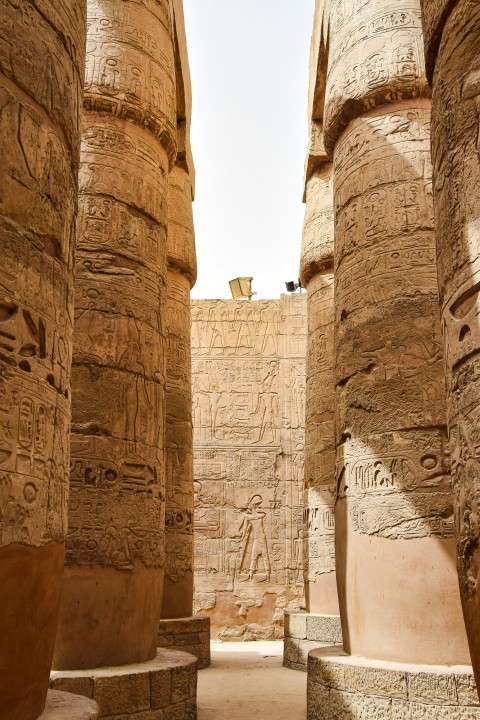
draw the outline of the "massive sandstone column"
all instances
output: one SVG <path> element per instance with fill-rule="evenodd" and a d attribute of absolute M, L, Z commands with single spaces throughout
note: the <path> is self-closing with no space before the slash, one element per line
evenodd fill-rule
<path fill-rule="evenodd" d="M 426 37 L 427 65 L 433 89 L 432 130 L 434 173 L 434 198 L 436 221 L 438 271 L 443 324 L 447 385 L 447 406 L 454 491 L 458 573 L 465 620 L 476 679 L 480 682 L 480 590 L 479 585 L 480 559 L 480 504 L 479 500 L 480 434 L 480 322 L 480 201 L 478 191 L 480 180 L 480 147 L 479 143 L 480 105 L 480 5 L 476 2 L 461 0 L 455 3 L 438 0 L 422 0 Z"/>
<path fill-rule="evenodd" d="M 325 137 L 334 156 L 336 389 L 338 566 L 345 649 L 354 654 L 394 661 L 444 664 L 466 660 L 455 575 L 451 492 L 446 443 L 443 368 L 435 263 L 429 129 L 430 107 L 422 57 L 422 33 L 418 7 L 404 1 L 375 0 L 365 7 L 362 19 L 349 12 L 347 3 L 334 3 L 331 18 L 331 39 L 325 115 Z M 371 38 L 357 32 L 359 21 L 369 25 Z"/>
<path fill-rule="evenodd" d="M 164 503 L 165 489 L 163 455 L 165 360 L 166 242 L 168 176 L 176 154 L 175 76 L 171 9 L 167 0 L 88 0 L 87 56 L 80 179 L 80 235 L 78 244 L 75 295 L 75 339 L 73 361 L 73 406 L 71 456 L 71 488 L 66 566 L 55 666 L 62 669 L 80 669 L 148 661 L 156 655 L 158 622 L 162 598 L 164 554 Z"/>
<path fill-rule="evenodd" d="M 335 537 L 334 514 L 335 482 L 335 448 L 334 425 L 335 392 L 333 372 L 334 342 L 333 201 L 332 166 L 325 153 L 321 124 L 312 121 L 311 140 L 307 165 L 305 198 L 306 204 L 300 272 L 303 286 L 307 289 L 307 319 L 308 325 L 306 375 L 305 458 L 305 478 L 303 546 L 304 580 L 306 613 L 285 613 L 284 665 L 294 669 L 305 669 L 308 652 L 322 643 L 341 644 L 341 632 L 335 566 Z"/>
<path fill-rule="evenodd" d="M 305 525 L 306 553 L 305 593 L 308 612 L 332 615 L 339 613 L 336 582 L 334 540 L 335 449 L 334 428 L 333 328 L 334 316 L 333 253 L 333 205 L 332 166 L 328 161 L 315 171 L 307 183 L 306 196 L 307 205 L 304 228 L 301 270 L 302 285 L 307 288 L 308 328 L 306 399 L 305 507 L 306 521 Z"/>
<path fill-rule="evenodd" d="M 165 544 L 166 548 L 165 581 L 161 618 L 187 618 L 193 613 L 193 448 L 190 335 L 191 331 L 190 292 L 196 278 L 196 263 L 192 208 L 192 183 L 188 171 L 177 164 L 170 175 L 169 190 L 168 243 L 167 250 L 168 264 L 167 281 L 168 295 L 166 319 L 167 333 L 166 435 L 166 515 Z"/>
<path fill-rule="evenodd" d="M 430 718 L 432 695 L 441 696 L 444 671 L 439 666 L 469 662 L 456 582 L 452 500 L 445 421 L 443 364 L 437 286 L 429 133 L 430 105 L 424 69 L 420 3 L 403 0 L 372 0 L 361 5 L 344 0 L 330 2 L 329 52 L 324 123 L 326 149 L 334 159 L 335 253 L 335 357 L 337 462 L 336 543 L 337 576 L 345 651 L 352 657 L 340 659 L 342 664 L 365 674 L 360 689 L 350 673 L 344 685 L 335 681 L 328 684 L 328 702 L 335 703 L 339 691 L 347 707 L 351 692 L 361 691 L 352 701 L 354 717 L 361 717 L 363 702 L 379 708 L 397 698 L 403 713 L 414 712 L 409 703 L 416 701 Z M 326 689 L 323 653 L 315 650 L 311 659 L 310 713 Z M 446 716 L 457 717 L 465 700 L 452 691 Z M 390 684 L 398 671 L 409 676 L 395 695 Z M 376 673 L 383 676 L 381 692 L 374 691 Z M 429 665 L 420 674 L 406 663 Z M 462 682 L 470 682 L 465 668 Z"/>
<path fill-rule="evenodd" d="M 73 266 L 80 129 L 80 111 L 84 58 L 85 10 L 76 0 L 45 0 L 41 2 L 5 0 L 0 5 L 0 389 L 0 720 L 32 720 L 41 714 L 45 706 L 59 604 L 67 520 L 70 404 L 70 378 L 73 314 Z"/>

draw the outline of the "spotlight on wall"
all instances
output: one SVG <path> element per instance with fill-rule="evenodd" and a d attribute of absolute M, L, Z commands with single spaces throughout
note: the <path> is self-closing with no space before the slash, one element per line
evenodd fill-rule
<path fill-rule="evenodd" d="M 252 291 L 252 287 L 253 277 L 240 277 L 229 281 L 230 288 L 232 295 L 233 299 L 238 300 L 242 299 L 246 299 L 251 300 L 252 296 L 256 294 Z"/>
<path fill-rule="evenodd" d="M 292 293 L 296 292 L 297 290 L 301 293 L 303 286 L 300 279 L 298 279 L 298 282 L 292 281 L 291 281 L 285 283 L 287 291 L 287 292 Z"/>

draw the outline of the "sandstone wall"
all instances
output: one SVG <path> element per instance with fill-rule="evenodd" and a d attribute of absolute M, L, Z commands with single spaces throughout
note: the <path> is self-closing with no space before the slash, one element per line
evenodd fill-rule
<path fill-rule="evenodd" d="M 306 296 L 282 296 L 280 300 L 251 302 L 221 301 L 196 301 L 192 303 L 192 349 L 195 503 L 195 605 L 198 612 L 208 612 L 212 622 L 212 633 L 227 639 L 273 638 L 282 636 L 283 610 L 300 607 L 303 599 L 303 517 L 306 320 Z"/>

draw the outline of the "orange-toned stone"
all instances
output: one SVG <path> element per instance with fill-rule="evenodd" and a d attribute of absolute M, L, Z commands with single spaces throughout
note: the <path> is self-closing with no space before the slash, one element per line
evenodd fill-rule
<path fill-rule="evenodd" d="M 41 2 L 5 0 L 0 7 L 0 389 L 0 720 L 32 720 L 42 714 L 45 704 L 57 620 L 67 527 L 69 432 L 71 405 L 70 380 L 73 322 L 73 265 L 77 203 L 81 92 L 84 66 L 85 6 L 73 0 L 45 0 Z"/>

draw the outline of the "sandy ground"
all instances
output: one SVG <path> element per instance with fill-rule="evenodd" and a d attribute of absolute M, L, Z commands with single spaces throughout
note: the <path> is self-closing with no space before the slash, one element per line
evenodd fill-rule
<path fill-rule="evenodd" d="M 283 642 L 222 643 L 213 641 L 212 646 L 212 666 L 198 673 L 198 720 L 306 720 L 306 673 L 283 668 L 282 664 Z"/>

